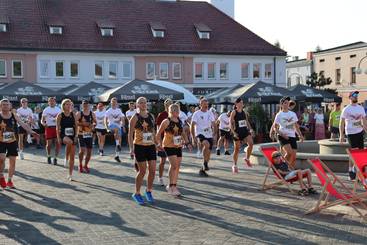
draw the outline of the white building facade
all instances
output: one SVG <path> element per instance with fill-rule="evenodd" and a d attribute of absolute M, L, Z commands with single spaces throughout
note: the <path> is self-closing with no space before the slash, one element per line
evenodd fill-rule
<path fill-rule="evenodd" d="M 298 60 L 287 62 L 286 67 L 287 87 L 295 86 L 296 85 L 301 84 L 305 85 L 308 78 L 312 73 L 313 71 L 313 64 L 312 60 L 304 59 L 300 60 Z"/>

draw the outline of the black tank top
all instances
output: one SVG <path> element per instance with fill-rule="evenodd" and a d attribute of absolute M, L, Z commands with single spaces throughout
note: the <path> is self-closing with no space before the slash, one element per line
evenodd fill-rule
<path fill-rule="evenodd" d="M 62 111 L 60 124 L 61 130 L 62 137 L 63 136 L 75 137 L 75 121 L 73 113 L 69 113 L 71 114 L 68 116 L 66 116 Z M 67 128 L 67 133 L 66 131 Z"/>
<path fill-rule="evenodd" d="M 149 113 L 147 118 L 142 117 L 138 112 L 137 115 L 136 113 L 138 119 L 136 123 L 135 129 L 143 130 L 145 131 L 152 132 L 154 128 L 154 121 L 153 116 Z M 144 123 L 145 121 L 145 125 Z"/>
<path fill-rule="evenodd" d="M 181 135 L 183 130 L 182 124 L 180 120 L 178 118 L 178 122 L 175 122 L 169 118 L 168 117 L 169 123 L 169 124 L 167 128 L 166 127 L 165 132 L 166 132 L 170 133 L 174 135 L 178 134 L 176 135 Z M 177 127 L 178 128 L 178 132 L 175 132 L 175 127 Z"/>
<path fill-rule="evenodd" d="M 236 113 L 234 117 L 235 125 L 235 131 L 238 132 L 243 130 L 247 130 L 247 123 L 246 118 L 247 120 L 246 113 L 243 111 L 240 112 L 236 111 L 234 112 Z"/>
<path fill-rule="evenodd" d="M 18 129 L 16 120 L 13 113 L 11 113 L 11 117 L 8 119 L 3 118 L 1 114 L 0 117 L 0 128 L 1 132 L 14 132 L 16 134 L 18 133 Z"/>
<path fill-rule="evenodd" d="M 92 121 L 92 111 L 90 111 L 89 115 L 84 115 L 83 111 L 81 111 L 81 116 L 79 120 L 79 122 L 81 122 L 83 118 L 84 118 L 86 122 L 91 123 Z"/>

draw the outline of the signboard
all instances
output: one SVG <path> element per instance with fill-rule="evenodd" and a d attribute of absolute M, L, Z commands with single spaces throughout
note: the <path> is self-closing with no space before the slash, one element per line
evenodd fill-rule
<path fill-rule="evenodd" d="M 193 88 L 193 94 L 199 96 L 205 96 L 214 92 L 222 88 Z"/>

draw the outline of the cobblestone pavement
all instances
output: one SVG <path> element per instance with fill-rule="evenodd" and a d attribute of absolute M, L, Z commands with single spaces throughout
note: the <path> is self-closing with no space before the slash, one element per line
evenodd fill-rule
<path fill-rule="evenodd" d="M 131 200 L 131 194 L 134 188 L 134 169 L 125 148 L 122 164 L 114 162 L 111 147 L 107 152 L 110 156 L 94 156 L 91 165 L 92 169 L 90 175 L 75 173 L 73 182 L 68 182 L 66 178 L 67 170 L 62 166 L 52 166 L 45 163 L 44 152 L 28 147 L 25 159 L 17 161 L 17 171 L 14 180 L 17 189 L 13 191 L 7 190 L 0 192 L 0 244 L 159 244 L 367 244 L 367 226 L 347 208 L 343 214 L 333 211 L 312 215 L 303 215 L 316 201 L 317 197 L 302 197 L 291 194 L 284 188 L 264 192 L 259 190 L 266 169 L 262 166 L 256 166 L 252 169 L 245 169 L 242 164 L 238 175 L 232 175 L 230 169 L 230 157 L 222 157 L 213 156 L 209 178 L 200 178 L 197 174 L 201 161 L 195 158 L 195 154 L 186 153 L 181 171 L 179 185 L 184 197 L 179 199 L 168 196 L 163 187 L 155 185 L 156 205 L 138 206 Z"/>

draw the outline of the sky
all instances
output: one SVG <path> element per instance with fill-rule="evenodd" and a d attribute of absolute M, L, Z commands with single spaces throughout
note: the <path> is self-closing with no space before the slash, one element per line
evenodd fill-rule
<path fill-rule="evenodd" d="M 326 49 L 359 41 L 363 41 L 367 42 L 367 0 L 236 0 L 235 20 L 267 41 L 273 44 L 278 40 L 285 51 L 291 56 L 298 56 L 305 59 L 307 51 L 314 51 L 318 44 L 322 49 Z"/>

